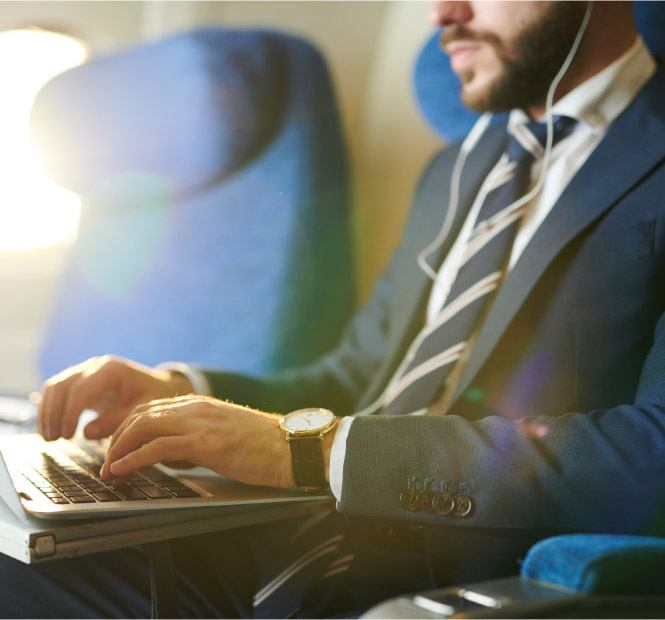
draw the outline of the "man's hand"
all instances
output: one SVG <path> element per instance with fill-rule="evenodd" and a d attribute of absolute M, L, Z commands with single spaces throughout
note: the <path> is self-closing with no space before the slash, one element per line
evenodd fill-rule
<path fill-rule="evenodd" d="M 85 427 L 85 436 L 91 439 L 98 439 L 112 434 L 121 423 L 138 405 L 153 400 L 191 393 L 192 387 L 188 379 L 182 375 L 168 371 L 154 369 L 126 360 L 109 356 L 91 359 L 62 372 L 45 382 L 39 407 L 38 428 L 46 440 L 54 440 L 60 437 L 71 438 L 76 428 L 80 415 L 85 408 L 98 412 L 98 418 Z"/>
<path fill-rule="evenodd" d="M 185 396 L 187 397 L 158 400 L 138 407 L 122 422 L 113 435 L 101 476 L 107 480 L 121 479 L 140 467 L 158 463 L 185 462 L 211 469 L 217 473 L 248 484 L 285 488 L 294 486 L 289 446 L 277 424 L 281 416 L 262 412 L 204 396 Z"/>

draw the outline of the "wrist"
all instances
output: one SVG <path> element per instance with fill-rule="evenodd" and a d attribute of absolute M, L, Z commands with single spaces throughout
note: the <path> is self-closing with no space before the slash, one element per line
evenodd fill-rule
<path fill-rule="evenodd" d="M 173 370 L 162 370 L 161 373 L 165 373 L 162 376 L 163 380 L 168 383 L 174 397 L 194 394 L 194 389 L 192 383 L 188 377 L 179 371 Z"/>
<path fill-rule="evenodd" d="M 327 487 L 329 483 L 330 455 L 332 448 L 332 437 L 336 425 L 337 419 L 331 411 L 320 408 L 307 408 L 294 411 L 284 416 L 279 422 L 279 426 L 285 434 L 285 438 L 290 450 L 292 476 L 296 486 L 303 491 L 314 491 L 321 490 Z"/>
<path fill-rule="evenodd" d="M 212 391 L 204 372 L 192 365 L 180 362 L 165 362 L 158 364 L 155 368 L 156 371 L 169 371 L 167 377 L 177 375 L 181 375 L 188 381 L 183 383 L 182 392 L 178 391 L 178 395 L 187 394 L 195 394 L 205 396 L 213 396 Z M 176 378 L 179 382 L 183 380 L 178 376 Z"/>
<path fill-rule="evenodd" d="M 330 483 L 330 462 L 333 443 L 335 435 L 337 431 L 339 420 L 341 418 L 337 418 L 337 423 L 333 429 L 323 435 L 322 444 L 322 451 L 325 475 L 326 482 Z"/>

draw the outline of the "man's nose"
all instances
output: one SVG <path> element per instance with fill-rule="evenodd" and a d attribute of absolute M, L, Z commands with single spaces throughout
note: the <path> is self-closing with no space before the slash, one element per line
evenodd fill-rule
<path fill-rule="evenodd" d="M 454 0 L 455 1 L 437 1 L 433 2 L 428 13 L 428 20 L 433 26 L 445 28 L 457 24 L 462 24 L 472 19 L 473 13 L 470 2 Z"/>

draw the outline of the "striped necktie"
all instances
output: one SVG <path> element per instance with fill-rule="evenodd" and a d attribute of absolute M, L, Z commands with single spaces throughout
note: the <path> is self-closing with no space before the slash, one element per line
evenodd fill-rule
<path fill-rule="evenodd" d="M 464 353 L 468 340 L 487 312 L 503 277 L 520 221 L 526 210 L 526 205 L 514 205 L 516 201 L 529 191 L 532 163 L 543 156 L 547 132 L 545 123 L 518 124 L 511 133 L 506 155 L 502 159 L 503 164 L 492 176 L 492 184 L 479 211 L 473 231 L 464 249 L 461 266 L 453 283 L 444 306 L 436 318 L 423 328 L 412 344 L 398 371 L 387 388 L 385 405 L 380 413 L 384 415 L 423 413 L 439 395 L 452 368 Z M 553 145 L 571 133 L 576 121 L 567 117 L 559 116 L 554 118 Z"/>

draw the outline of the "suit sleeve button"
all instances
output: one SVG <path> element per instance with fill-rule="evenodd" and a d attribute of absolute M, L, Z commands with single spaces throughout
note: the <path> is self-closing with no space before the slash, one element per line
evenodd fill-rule
<path fill-rule="evenodd" d="M 448 515 L 454 510 L 455 506 L 455 502 L 452 495 L 449 493 L 437 493 L 432 503 L 432 504 L 436 513 L 440 515 Z"/>
<path fill-rule="evenodd" d="M 459 517 L 468 517 L 473 510 L 474 506 L 472 499 L 468 496 L 463 494 L 459 494 L 454 496 L 454 508 L 453 512 L 454 516 Z"/>
<path fill-rule="evenodd" d="M 419 502 L 418 497 L 419 493 L 413 488 L 410 488 L 403 491 L 400 496 L 400 501 L 402 505 L 410 511 L 414 511 L 419 509 Z"/>
<path fill-rule="evenodd" d="M 434 512 L 433 501 L 436 495 L 437 494 L 433 492 L 428 490 L 423 490 L 419 492 L 417 497 L 420 510 L 429 513 Z"/>

